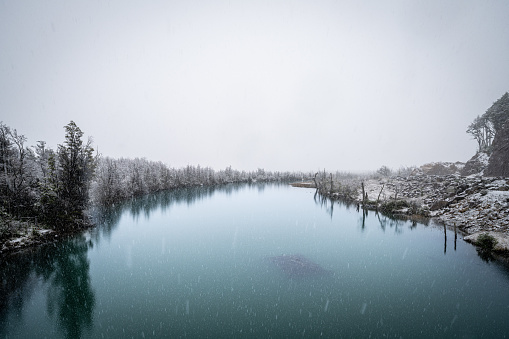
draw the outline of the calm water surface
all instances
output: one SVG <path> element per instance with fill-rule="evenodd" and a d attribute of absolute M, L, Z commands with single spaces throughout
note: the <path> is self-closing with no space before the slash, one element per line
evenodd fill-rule
<path fill-rule="evenodd" d="M 501 338 L 509 335 L 509 270 L 502 263 L 480 259 L 475 249 L 452 231 L 433 224 L 425 225 L 393 220 L 371 213 L 366 216 L 352 208 L 315 199 L 314 190 L 278 185 L 230 185 L 219 189 L 201 188 L 153 195 L 112 208 L 99 214 L 101 222 L 97 229 L 64 243 L 45 247 L 34 253 L 5 258 L 0 265 L 0 336 L 9 338 L 76 337 L 110 338 L 131 337 L 346 337 L 422 337 Z M 298 255 L 320 266 L 331 274 L 302 276 L 289 275 L 269 259 L 281 255 Z"/>

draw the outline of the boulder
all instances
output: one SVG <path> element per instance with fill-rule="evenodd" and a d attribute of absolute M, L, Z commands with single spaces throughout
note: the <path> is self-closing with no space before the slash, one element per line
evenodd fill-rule
<path fill-rule="evenodd" d="M 434 211 L 445 208 L 445 206 L 446 208 L 449 204 L 450 203 L 444 200 L 437 200 L 439 201 L 434 202 L 430 208 L 431 211 Z"/>

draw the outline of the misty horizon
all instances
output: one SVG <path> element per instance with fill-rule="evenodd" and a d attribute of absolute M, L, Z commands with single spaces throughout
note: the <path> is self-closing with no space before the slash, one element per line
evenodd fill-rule
<path fill-rule="evenodd" d="M 123 2 L 72 4 L 61 2 L 50 4 L 28 2 L 0 4 L 0 74 L 2 122 L 28 137 L 27 146 L 43 139 L 51 149 L 63 142 L 64 126 L 72 120 L 89 136 L 94 137 L 94 145 L 103 155 L 115 158 L 144 158 L 178 168 L 195 165 L 251 171 L 260 168 L 272 171 L 314 171 L 321 169 L 357 172 L 376 170 L 384 165 L 394 169 L 434 162 L 465 162 L 476 153 L 476 142 L 466 132 L 468 125 L 509 89 L 509 46 L 505 38 L 509 35 L 509 3 L 502 1 L 398 2 L 303 2 L 283 1 L 256 3 L 154 1 L 149 3 Z"/>

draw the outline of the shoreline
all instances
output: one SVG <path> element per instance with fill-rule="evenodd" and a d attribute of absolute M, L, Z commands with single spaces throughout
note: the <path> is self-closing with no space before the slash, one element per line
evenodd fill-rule
<path fill-rule="evenodd" d="M 479 235 L 487 233 L 497 240 L 494 252 L 509 254 L 509 178 L 449 175 L 440 176 L 419 174 L 406 177 L 389 177 L 365 179 L 346 179 L 335 183 L 340 189 L 332 192 L 324 185 L 318 190 L 321 195 L 335 201 L 344 201 L 391 216 L 416 220 L 422 218 L 431 219 L 452 229 L 456 227 L 465 234 L 464 240 L 475 245 Z M 2 240 L 0 244 L 0 257 L 25 251 L 56 242 L 81 233 L 96 226 L 89 219 L 76 222 L 76 227 L 64 230 L 57 230 L 28 222 L 20 222 L 13 235 Z M 313 181 L 289 183 L 292 187 L 317 188 Z M 365 198 L 363 202 L 361 187 L 364 183 Z M 23 228 L 24 232 L 19 231 Z"/>
<path fill-rule="evenodd" d="M 69 238 L 84 232 L 97 226 L 89 221 L 82 220 L 74 224 L 77 226 L 64 230 L 56 230 L 40 224 L 36 225 L 32 222 L 21 225 L 24 229 L 24 233 L 20 234 L 18 229 L 18 233 L 13 236 L 3 240 L 0 244 L 0 258 L 16 254 L 27 251 L 35 250 L 43 246 L 55 243 Z"/>
<path fill-rule="evenodd" d="M 487 233 L 495 238 L 498 242 L 492 251 L 500 253 L 509 253 L 509 178 L 493 177 L 485 177 L 474 175 L 465 177 L 456 174 L 444 175 L 429 175 L 419 174 L 406 177 L 386 177 L 365 179 L 359 178 L 341 180 L 332 184 L 332 192 L 330 181 L 319 182 L 319 193 L 332 200 L 347 201 L 370 210 L 377 210 L 386 215 L 409 217 L 423 217 L 432 219 L 450 228 L 456 227 L 467 234 L 463 239 L 476 245 L 478 235 Z M 313 182 L 307 182 L 305 186 L 300 185 L 295 187 L 316 187 Z M 364 184 L 364 197 L 361 189 Z"/>

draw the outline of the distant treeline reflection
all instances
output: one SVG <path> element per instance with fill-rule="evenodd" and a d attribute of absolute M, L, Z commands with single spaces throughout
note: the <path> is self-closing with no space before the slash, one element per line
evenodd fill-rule
<path fill-rule="evenodd" d="M 190 206 L 199 201 L 209 198 L 216 193 L 223 193 L 230 195 L 242 189 L 247 188 L 255 189 L 262 191 L 269 185 L 280 185 L 283 183 L 275 182 L 270 183 L 264 182 L 249 182 L 247 183 L 235 183 L 213 186 L 203 186 L 182 188 L 154 193 L 132 198 L 109 206 L 99 205 L 92 210 L 94 222 L 98 227 L 98 232 L 103 232 L 107 237 L 113 231 L 118 224 L 122 215 L 127 212 L 135 219 L 142 215 L 148 219 L 151 213 L 158 210 L 165 211 L 169 209 L 174 205 L 184 203 Z"/>

